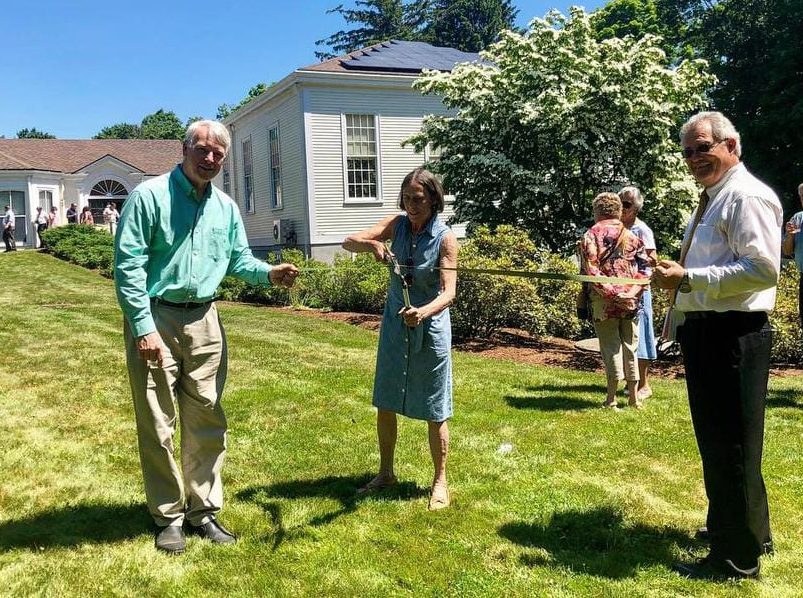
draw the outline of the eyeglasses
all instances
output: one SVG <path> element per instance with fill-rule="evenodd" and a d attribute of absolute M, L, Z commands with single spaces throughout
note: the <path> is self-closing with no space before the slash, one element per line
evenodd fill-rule
<path fill-rule="evenodd" d="M 405 283 L 408 287 L 413 285 L 414 278 L 413 274 L 414 270 L 414 265 L 412 257 L 408 257 L 406 263 L 406 268 L 404 276 Z"/>
<path fill-rule="evenodd" d="M 206 158 L 210 152 L 213 156 L 213 161 L 217 163 L 222 161 L 225 157 L 225 153 L 220 152 L 204 146 L 196 145 L 192 149 L 199 158 Z"/>
<path fill-rule="evenodd" d="M 714 147 L 726 141 L 725 139 L 711 143 L 705 142 L 701 143 L 695 148 L 687 147 L 682 149 L 682 154 L 685 159 L 690 159 L 696 154 L 706 154 L 710 152 Z"/>

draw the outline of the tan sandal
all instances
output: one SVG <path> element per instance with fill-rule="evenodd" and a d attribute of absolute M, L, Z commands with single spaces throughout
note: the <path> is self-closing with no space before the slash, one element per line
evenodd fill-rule
<path fill-rule="evenodd" d="M 439 510 L 446 508 L 450 505 L 450 497 L 448 489 L 445 484 L 439 484 L 432 487 L 428 506 L 428 510 L 432 511 Z"/>
<path fill-rule="evenodd" d="M 378 475 L 361 487 L 357 489 L 356 494 L 362 495 L 383 490 L 397 484 L 397 480 L 396 476 L 386 477 Z"/>

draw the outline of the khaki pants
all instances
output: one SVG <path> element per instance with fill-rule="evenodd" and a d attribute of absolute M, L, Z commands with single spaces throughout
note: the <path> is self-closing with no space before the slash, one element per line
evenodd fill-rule
<path fill-rule="evenodd" d="M 162 368 L 140 358 L 127 321 L 124 328 L 127 362 L 136 418 L 139 450 L 148 508 L 158 526 L 181 525 L 185 516 L 193 526 L 203 524 L 221 509 L 223 498 L 221 473 L 226 447 L 226 419 L 220 402 L 227 372 L 227 349 L 225 335 L 214 304 L 196 309 L 176 308 L 152 303 L 153 318 L 166 350 Z M 175 460 L 173 440 L 177 418 L 181 427 L 181 470 Z"/>
<path fill-rule="evenodd" d="M 605 367 L 608 380 L 616 380 L 639 381 L 636 353 L 638 348 L 638 320 L 634 318 L 610 318 L 603 320 L 595 321 L 594 325 L 599 341 L 601 354 Z"/>

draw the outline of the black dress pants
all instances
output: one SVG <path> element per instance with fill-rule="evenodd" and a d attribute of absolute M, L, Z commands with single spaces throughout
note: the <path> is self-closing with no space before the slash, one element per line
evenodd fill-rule
<path fill-rule="evenodd" d="M 763 552 L 763 544 L 771 541 L 767 497 L 761 470 L 765 411 L 772 333 L 766 312 L 690 312 L 679 333 L 685 368 L 691 416 L 702 461 L 705 487 L 709 503 L 707 521 L 711 542 L 711 553 L 715 558 L 730 559 L 739 567 L 753 567 Z"/>
<path fill-rule="evenodd" d="M 5 228 L 3 231 L 2 237 L 5 244 L 5 252 L 16 251 L 16 245 L 14 237 L 14 229 Z"/>

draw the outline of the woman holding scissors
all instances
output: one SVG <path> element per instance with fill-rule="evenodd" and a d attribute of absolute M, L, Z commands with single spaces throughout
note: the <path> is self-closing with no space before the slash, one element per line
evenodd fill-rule
<path fill-rule="evenodd" d="M 452 415 L 451 328 L 448 308 L 455 298 L 457 276 L 455 270 L 440 270 L 436 268 L 456 268 L 458 247 L 455 235 L 436 216 L 444 208 L 444 193 L 440 181 L 429 171 L 419 168 L 406 175 L 401 187 L 399 206 L 405 212 L 384 218 L 375 226 L 350 236 L 343 242 L 343 249 L 354 252 L 371 252 L 377 260 L 393 264 L 380 334 L 372 404 L 377 408 L 377 431 L 380 455 L 379 474 L 357 491 L 363 494 L 395 485 L 394 454 L 397 436 L 397 414 L 427 421 L 434 474 L 429 502 L 429 510 L 445 509 L 450 503 L 446 474 L 449 434 L 447 421 Z M 391 250 L 385 243 L 391 240 Z"/>

